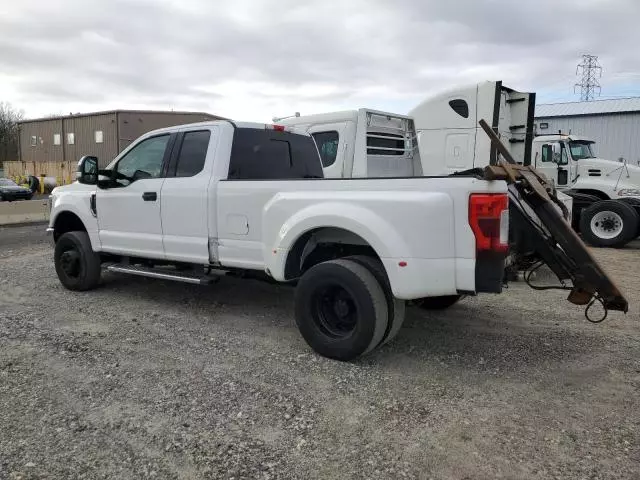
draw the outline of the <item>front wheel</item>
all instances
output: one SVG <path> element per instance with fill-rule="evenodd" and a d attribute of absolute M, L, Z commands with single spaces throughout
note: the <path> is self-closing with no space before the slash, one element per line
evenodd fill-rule
<path fill-rule="evenodd" d="M 450 295 L 448 296 L 427 297 L 423 298 L 414 300 L 413 303 L 417 306 L 423 309 L 428 310 L 444 310 L 452 306 L 458 302 L 462 297 L 461 295 Z"/>
<path fill-rule="evenodd" d="M 580 232 L 585 240 L 591 245 L 597 247 L 607 247 L 620 248 L 636 237 L 638 230 L 640 219 L 634 208 L 622 201 L 610 200 L 606 200 L 595 203 L 590 207 L 582 211 L 580 221 Z"/>
<path fill-rule="evenodd" d="M 304 273 L 297 286 L 295 297 L 295 312 L 296 322 L 303 337 L 312 349 L 321 355 L 330 358 L 345 361 L 351 360 L 370 351 L 379 345 L 385 334 L 388 321 L 388 307 L 383 288 L 370 270 L 361 264 L 348 259 L 338 259 L 317 264 Z"/>
<path fill-rule="evenodd" d="M 82 231 L 72 231 L 64 234 L 57 240 L 54 252 L 55 269 L 59 279 L 65 288 L 76 291 L 83 291 L 95 288 L 100 283 L 101 267 L 100 255 L 93 251 L 88 234 Z"/>

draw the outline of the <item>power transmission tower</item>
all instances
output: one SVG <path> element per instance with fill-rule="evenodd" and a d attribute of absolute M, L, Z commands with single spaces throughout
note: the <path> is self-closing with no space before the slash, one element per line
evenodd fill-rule
<path fill-rule="evenodd" d="M 582 79 L 580 83 L 576 83 L 574 87 L 574 94 L 579 86 L 580 87 L 581 101 L 592 101 L 596 93 L 600 95 L 601 91 L 601 87 L 598 80 L 602 75 L 602 68 L 599 64 L 597 56 L 585 54 L 583 56 L 582 63 L 577 66 L 576 75 L 581 71 L 582 73 Z"/>

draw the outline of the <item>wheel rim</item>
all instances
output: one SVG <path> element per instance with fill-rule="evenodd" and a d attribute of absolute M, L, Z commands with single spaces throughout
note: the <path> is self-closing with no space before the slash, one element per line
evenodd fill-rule
<path fill-rule="evenodd" d="M 315 307 L 313 317 L 317 327 L 326 335 L 335 339 L 342 339 L 347 337 L 356 329 L 358 314 L 358 310 L 354 300 L 347 290 L 339 286 L 334 285 L 321 288 L 316 291 L 312 303 Z"/>
<path fill-rule="evenodd" d="M 591 220 L 590 225 L 592 232 L 601 239 L 613 239 L 622 233 L 623 227 L 623 221 L 620 215 L 612 211 L 601 211 L 594 215 L 594 216 Z"/>
<path fill-rule="evenodd" d="M 81 273 L 81 258 L 80 253 L 76 248 L 71 248 L 63 252 L 60 257 L 60 265 L 65 275 L 70 278 L 78 278 Z"/>

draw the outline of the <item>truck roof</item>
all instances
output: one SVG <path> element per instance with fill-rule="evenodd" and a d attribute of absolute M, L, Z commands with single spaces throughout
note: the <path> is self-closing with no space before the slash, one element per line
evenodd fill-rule
<path fill-rule="evenodd" d="M 547 135 L 539 135 L 534 138 L 534 141 L 539 142 L 544 142 L 548 141 L 550 142 L 562 140 L 571 141 L 596 142 L 590 138 L 572 134 L 549 134 Z"/>
<path fill-rule="evenodd" d="M 267 129 L 273 126 L 275 124 L 270 124 L 254 122 L 245 122 L 222 119 L 220 120 L 215 120 L 191 123 L 172 126 L 154 130 L 144 134 L 144 136 L 150 136 L 158 134 L 174 132 L 186 127 L 192 128 L 193 127 L 206 127 L 215 126 L 223 124 L 231 124 L 238 128 Z M 308 136 L 309 134 L 305 130 L 293 128 L 289 129 L 292 133 Z"/>
<path fill-rule="evenodd" d="M 363 111 L 385 116 L 391 116 L 395 118 L 405 118 L 409 119 L 412 118 L 408 116 L 390 112 L 386 112 L 368 108 L 363 108 L 355 110 L 348 110 L 331 112 L 319 114 L 306 115 L 302 116 L 285 118 L 277 121 L 276 124 L 289 125 L 303 125 L 311 123 L 323 123 L 336 121 L 336 122 L 352 120 L 353 121 L 357 121 L 359 113 Z"/>

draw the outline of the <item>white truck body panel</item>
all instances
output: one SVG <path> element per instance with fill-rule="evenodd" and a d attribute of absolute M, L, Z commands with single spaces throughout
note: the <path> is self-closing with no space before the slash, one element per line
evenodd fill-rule
<path fill-rule="evenodd" d="M 340 135 L 335 162 L 323 168 L 325 178 L 357 178 L 422 176 L 422 164 L 416 142 L 413 121 L 409 116 L 364 108 L 358 110 L 342 111 L 287 118 L 277 121 L 283 125 L 294 126 L 313 135 L 322 132 L 336 132 Z M 372 146 L 372 142 L 388 142 L 394 140 L 398 142 L 397 147 Z"/>
<path fill-rule="evenodd" d="M 294 242 L 303 234 L 318 228 L 331 227 L 354 233 L 372 246 L 387 268 L 394 294 L 399 298 L 416 298 L 424 296 L 454 294 L 458 290 L 473 291 L 475 260 L 475 238 L 468 223 L 468 204 L 471 191 L 506 193 L 506 185 L 501 182 L 488 183 L 470 178 L 417 178 L 394 180 L 394 189 L 389 191 L 389 181 L 380 179 L 354 180 L 322 180 L 278 182 L 222 181 L 218 185 L 219 263 L 227 266 L 268 270 L 276 280 L 284 280 L 285 259 Z M 398 267 L 398 261 L 408 262 L 406 267 Z M 420 282 L 413 275 L 421 275 Z M 416 232 L 429 232 L 421 236 Z"/>
<path fill-rule="evenodd" d="M 459 291 L 475 291 L 476 240 L 469 223 L 469 198 L 472 193 L 507 193 L 506 183 L 499 181 L 489 182 L 470 177 L 432 178 L 358 179 L 242 180 L 227 179 L 235 128 L 229 121 L 217 121 L 160 130 L 146 134 L 116 158 L 108 168 L 114 168 L 120 158 L 142 141 L 162 133 L 207 130 L 211 132 L 204 167 L 200 173 L 186 178 L 172 177 L 136 180 L 124 187 L 103 189 L 95 186 L 77 184 L 56 188 L 53 193 L 50 227 L 54 228 L 61 212 L 74 213 L 86 225 L 94 251 L 162 260 L 265 271 L 277 280 L 284 281 L 287 257 L 296 241 L 304 234 L 322 229 L 322 235 L 334 235 L 339 241 L 365 243 L 371 246 L 385 265 L 395 297 L 403 299 L 455 294 Z M 97 220 L 90 210 L 91 194 L 96 194 Z M 144 192 L 157 192 L 157 201 L 143 201 Z"/>
<path fill-rule="evenodd" d="M 528 164 L 530 157 L 530 144 L 535 94 L 521 92 L 505 87 L 498 81 L 489 81 L 466 87 L 451 90 L 426 99 L 408 113 L 414 119 L 421 155 L 423 172 L 427 175 L 441 175 L 485 166 L 497 158 L 489 139 L 480 128 L 478 121 L 484 119 L 498 132 L 514 157 L 521 163 Z"/>

